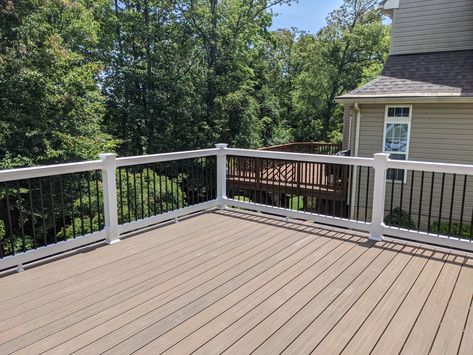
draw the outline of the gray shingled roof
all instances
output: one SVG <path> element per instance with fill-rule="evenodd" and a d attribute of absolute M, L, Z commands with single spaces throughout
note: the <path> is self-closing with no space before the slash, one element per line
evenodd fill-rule
<path fill-rule="evenodd" d="M 365 85 L 339 97 L 341 99 L 392 97 L 473 97 L 473 50 L 399 55 L 389 57 L 381 76 Z"/>

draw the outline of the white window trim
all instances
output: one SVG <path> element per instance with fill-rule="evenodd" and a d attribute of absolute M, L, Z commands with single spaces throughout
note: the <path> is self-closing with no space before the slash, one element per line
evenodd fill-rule
<path fill-rule="evenodd" d="M 400 123 L 408 125 L 408 132 L 406 150 L 406 160 L 410 159 L 409 158 L 410 147 L 411 131 L 411 123 L 412 119 L 413 105 L 386 105 L 385 110 L 383 128 L 382 153 L 393 153 L 385 151 L 386 129 L 387 123 Z M 390 108 L 409 108 L 409 117 L 388 117 L 388 112 Z M 404 179 L 403 184 L 407 183 L 407 170 L 404 174 Z M 395 183 L 400 183 L 401 181 L 395 179 Z"/>

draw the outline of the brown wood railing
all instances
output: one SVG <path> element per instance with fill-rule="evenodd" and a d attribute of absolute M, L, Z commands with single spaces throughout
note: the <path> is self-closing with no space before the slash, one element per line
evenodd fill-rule
<path fill-rule="evenodd" d="M 258 150 L 273 151 L 291 152 L 298 153 L 317 154 L 330 155 L 334 155 L 343 149 L 341 144 L 327 143 L 303 142 L 294 142 L 292 143 L 272 146 L 261 148 Z"/>
<path fill-rule="evenodd" d="M 230 196 L 235 195 L 243 195 L 249 197 L 252 201 L 261 203 L 270 196 L 279 200 L 285 196 L 300 197 L 307 201 L 307 199 L 317 199 L 318 211 L 322 206 L 322 201 L 325 207 L 329 202 L 332 206 L 336 201 L 339 205 L 338 210 L 344 210 L 343 204 L 347 203 L 347 196 L 350 167 L 338 164 L 314 163 L 261 158 L 257 158 L 237 156 L 228 156 L 228 165 L 227 178 Z"/>

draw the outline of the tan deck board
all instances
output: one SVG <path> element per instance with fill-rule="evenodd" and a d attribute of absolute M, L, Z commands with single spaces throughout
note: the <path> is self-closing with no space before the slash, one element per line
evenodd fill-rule
<path fill-rule="evenodd" d="M 431 354 L 440 354 L 456 353 L 459 349 L 464 327 L 468 316 L 468 311 L 473 294 L 473 282 L 471 282 L 473 275 L 473 260 L 468 258 L 462 267 L 461 271 L 443 319 L 432 346 Z M 473 348 L 473 343 L 470 348 Z"/>
<path fill-rule="evenodd" d="M 458 354 L 470 354 L 473 347 L 473 314 L 470 310 L 473 292 L 473 258 L 465 253 L 435 250 L 422 245 L 393 241 L 371 243 L 363 234 L 307 223 L 291 223 L 278 218 L 229 210 L 200 215 L 129 238 L 115 245 L 101 247 L 33 268 L 23 273 L 0 278 L 0 353 L 35 354 L 39 353 L 60 354 L 78 353 L 143 354 L 155 353 L 178 354 L 257 353 L 318 354 L 359 353 Z"/>
<path fill-rule="evenodd" d="M 163 296 L 175 294 L 176 288 L 188 280 L 196 282 L 200 279 L 195 279 L 199 272 L 208 278 L 209 270 L 240 255 L 273 237 L 266 225 L 247 225 L 244 230 L 234 234 L 235 240 L 226 240 L 227 243 L 233 244 L 233 248 L 225 253 L 220 249 L 212 253 L 212 249 L 200 250 L 198 255 L 210 261 L 205 267 L 198 268 L 194 265 L 186 265 L 187 274 L 176 272 L 173 266 L 181 267 L 183 263 L 182 256 L 165 266 L 170 272 L 160 277 L 159 268 L 153 268 L 139 276 L 138 280 L 131 278 L 129 283 L 117 282 L 115 289 L 108 290 L 112 294 L 106 295 L 96 293 L 87 288 L 77 295 L 78 301 L 76 305 L 63 308 L 64 314 L 60 310 L 54 312 L 54 316 L 48 314 L 40 319 L 33 319 L 29 322 L 4 333 L 0 334 L 2 341 L 8 334 L 10 339 L 17 336 L 6 345 L 15 348 L 43 337 L 53 334 L 57 337 L 56 332 L 83 319 L 82 326 L 90 326 L 92 320 L 103 319 L 97 315 L 104 316 L 101 312 L 108 306 L 114 306 L 114 310 L 119 313 L 123 312 L 124 303 L 130 307 L 136 303 L 130 301 L 132 290 L 142 302 L 156 293 Z M 116 269 L 117 275 L 121 275 L 128 270 L 134 270 L 136 266 L 125 263 L 121 269 Z M 117 297 L 113 293 L 116 288 L 127 291 L 121 297 Z M 23 334 L 30 330 L 28 327 L 35 327 L 36 331 L 28 333 L 28 337 L 20 337 L 19 331 Z M 110 304 L 109 297 L 114 297 L 115 302 L 122 300 L 118 305 Z M 136 283 L 139 287 L 134 289 L 130 288 L 130 282 Z M 48 322 L 44 327 L 37 327 L 40 322 Z M 15 330 L 17 334 L 12 334 L 11 330 Z M 103 301 L 98 305 L 93 302 Z M 110 317 L 111 310 L 106 313 Z M 248 233 L 255 233 L 249 237 Z M 88 300 L 86 295 L 92 296 Z M 0 345 L 1 352 L 4 345 Z M 190 288 L 189 281 L 186 286 Z M 219 230 L 221 236 L 223 230 Z M 70 313 L 71 317 L 65 317 Z M 49 322 L 56 319 L 54 323 Z M 89 318 L 94 315 L 94 319 Z"/>
<path fill-rule="evenodd" d="M 303 353 L 312 352 L 338 321 L 343 318 L 348 311 L 353 307 L 360 298 L 368 298 L 373 297 L 396 278 L 403 266 L 403 245 L 397 244 L 393 246 L 392 250 L 383 252 L 383 258 L 378 257 L 374 263 L 368 268 L 337 298 L 321 313 L 313 315 L 312 319 L 308 319 L 302 324 L 306 327 L 300 332 L 301 326 L 298 319 L 302 316 L 293 318 L 285 327 L 292 327 L 291 323 L 296 324 L 299 329 L 299 335 L 287 346 L 283 352 L 285 354 Z M 407 247 L 411 253 L 413 247 Z M 304 309 L 300 314 L 305 314 Z M 379 290 L 375 287 L 379 285 Z M 318 353 L 323 353 L 319 349 Z M 369 292 L 375 290 L 377 292 Z"/>
<path fill-rule="evenodd" d="M 352 338 L 356 332 L 363 324 L 379 303 L 388 292 L 392 291 L 399 283 L 401 277 L 408 278 L 411 271 L 416 272 L 415 264 L 423 259 L 414 258 L 414 256 L 422 250 L 407 246 L 395 257 L 392 268 L 388 268 L 376 281 L 357 301 L 337 322 L 319 343 L 314 344 L 314 354 L 340 353 Z"/>
<path fill-rule="evenodd" d="M 220 242 L 207 245 L 203 244 L 206 249 L 200 251 L 186 262 L 182 262 L 182 255 L 177 259 L 168 263 L 162 268 L 158 268 L 151 265 L 149 269 L 135 277 L 129 278 L 128 282 L 121 282 L 119 277 L 113 279 L 118 283 L 113 287 L 104 289 L 101 293 L 89 288 L 84 289 L 78 296 L 78 300 L 74 303 L 67 304 L 54 310 L 53 317 L 50 312 L 44 313 L 42 307 L 37 308 L 36 318 L 32 316 L 28 323 L 21 323 L 17 327 L 13 327 L 12 319 L 8 320 L 12 326 L 9 330 L 0 334 L 0 339 L 12 338 L 18 336 L 34 329 L 40 328 L 43 335 L 47 328 L 51 332 L 57 332 L 61 323 L 64 325 L 84 319 L 90 321 L 90 317 L 110 306 L 109 297 L 113 297 L 115 303 L 126 301 L 134 294 L 140 294 L 159 286 L 161 292 L 166 291 L 165 286 L 169 285 L 174 287 L 197 276 L 253 247 L 258 243 L 262 243 L 271 236 L 268 232 L 267 226 L 256 224 L 252 226 L 248 226 L 242 231 L 235 232 L 233 241 L 226 239 L 226 245 Z M 138 269 L 134 264 L 132 269 L 127 263 L 122 270 L 115 270 L 121 276 L 127 272 Z M 31 341 L 35 334 L 29 333 L 28 340 Z M 63 318 L 72 312 L 74 317 Z M 53 324 L 49 324 L 53 320 L 58 320 Z M 161 264 L 167 262 L 159 259 Z M 47 323 L 47 327 L 39 328 Z M 255 234 L 248 236 L 248 232 Z M 97 304 L 98 300 L 102 303 Z M 121 290 L 125 292 L 118 293 Z M 17 321 L 18 317 L 13 320 Z M 256 239 L 253 237 L 261 237 Z M 54 305 L 58 303 L 50 303 Z"/>

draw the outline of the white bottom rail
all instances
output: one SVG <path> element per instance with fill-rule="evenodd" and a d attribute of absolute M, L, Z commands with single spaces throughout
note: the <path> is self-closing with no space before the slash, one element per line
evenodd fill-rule
<path fill-rule="evenodd" d="M 0 260 L 0 271 L 6 269 L 11 268 L 16 266 L 20 266 L 26 263 L 34 261 L 72 250 L 83 246 L 106 240 L 106 232 L 104 230 L 93 233 L 52 244 L 16 254 L 11 256 L 7 256 Z"/>
<path fill-rule="evenodd" d="M 283 208 L 264 205 L 230 199 L 224 199 L 224 203 L 228 206 L 251 210 L 259 212 L 262 212 L 295 219 L 301 219 L 334 226 L 348 228 L 363 231 L 369 231 L 370 225 L 372 224 L 363 222 L 335 217 L 326 216 L 313 213 L 301 212 Z"/>
<path fill-rule="evenodd" d="M 118 227 L 120 235 L 122 234 L 147 227 L 170 220 L 180 217 L 199 212 L 212 208 L 215 208 L 217 205 L 217 200 L 213 200 L 191 206 L 168 212 L 158 215 L 146 218 L 136 221 L 124 224 Z"/>

